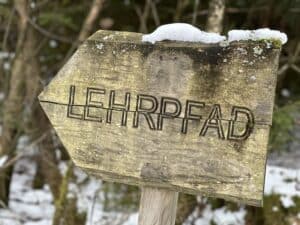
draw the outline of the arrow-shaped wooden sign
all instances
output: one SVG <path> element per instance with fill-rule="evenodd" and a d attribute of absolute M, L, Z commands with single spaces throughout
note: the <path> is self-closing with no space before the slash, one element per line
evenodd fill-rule
<path fill-rule="evenodd" d="M 98 31 L 81 46 L 39 97 L 42 106 L 74 162 L 79 167 L 92 174 L 105 180 L 137 185 L 145 185 L 196 194 L 202 194 L 257 205 L 262 203 L 268 137 L 271 123 L 276 79 L 276 73 L 280 48 L 273 41 L 246 41 L 227 44 L 207 44 L 176 42 L 161 42 L 153 45 L 141 41 L 141 34 L 124 32 Z"/>

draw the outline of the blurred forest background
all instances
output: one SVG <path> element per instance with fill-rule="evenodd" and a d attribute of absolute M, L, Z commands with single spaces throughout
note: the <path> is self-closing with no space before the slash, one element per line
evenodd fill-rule
<path fill-rule="evenodd" d="M 81 42 L 98 29 L 104 29 L 150 33 L 159 25 L 174 22 L 184 22 L 193 24 L 203 30 L 220 32 L 224 34 L 231 29 L 255 29 L 263 27 L 270 27 L 287 33 L 289 40 L 283 47 L 280 62 L 273 125 L 269 144 L 270 156 L 267 169 L 267 181 L 263 208 L 258 208 L 230 203 L 220 200 L 181 194 L 178 207 L 177 224 L 220 224 L 275 225 L 300 225 L 300 90 L 300 0 L 132 0 L 0 0 L 0 126 L 0 225 L 24 224 L 29 225 L 44 225 L 48 224 L 59 225 L 107 224 L 111 225 L 124 224 L 136 224 L 139 196 L 139 188 L 135 187 L 98 181 L 75 168 L 40 107 L 37 100 L 37 96 L 45 85 L 51 80 L 76 49 Z"/>

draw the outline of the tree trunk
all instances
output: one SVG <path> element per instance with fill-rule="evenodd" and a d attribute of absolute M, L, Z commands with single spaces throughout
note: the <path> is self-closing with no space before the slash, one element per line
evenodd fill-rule
<path fill-rule="evenodd" d="M 14 4 L 19 16 L 18 23 L 18 38 L 16 50 L 16 55 L 12 67 L 9 85 L 9 89 L 8 94 L 4 102 L 3 115 L 3 131 L 1 139 L 0 152 L 0 157 L 6 155 L 10 158 L 12 158 L 14 154 L 17 141 L 21 128 L 22 124 L 22 119 L 23 103 L 25 91 L 25 80 L 24 71 L 26 70 L 27 64 L 30 59 L 31 55 L 30 54 L 31 38 L 27 28 L 28 27 L 27 18 L 27 0 L 15 0 Z M 9 186 L 11 175 L 12 168 L 11 167 L 1 171 L 0 176 L 0 201 L 5 204 L 8 204 Z"/>
<path fill-rule="evenodd" d="M 86 213 L 79 214 L 81 213 L 77 213 L 77 205 L 76 203 L 77 199 L 75 198 L 69 198 L 67 197 L 68 191 L 68 185 L 73 174 L 73 164 L 69 162 L 69 165 L 65 175 L 63 178 L 62 182 L 60 184 L 59 190 L 59 194 L 55 201 L 55 209 L 56 207 L 55 213 L 53 219 L 52 225 L 81 225 L 85 224 L 86 217 Z"/>
<path fill-rule="evenodd" d="M 210 0 L 209 5 L 209 10 L 206 28 L 206 31 L 209 32 L 221 33 L 223 28 L 223 21 L 225 6 L 225 0 Z"/>
<path fill-rule="evenodd" d="M 42 88 L 40 77 L 41 72 L 37 52 L 33 51 L 36 49 L 39 42 L 36 32 L 30 26 L 28 33 L 31 39 L 30 46 L 27 50 L 32 52 L 32 57 L 29 59 L 27 67 L 24 73 L 26 77 L 26 92 L 25 105 L 29 108 L 25 111 L 29 113 L 25 116 L 28 120 L 24 127 L 27 135 L 34 141 L 37 141 L 37 144 L 39 151 L 37 159 L 38 167 L 41 171 L 37 175 L 42 176 L 44 182 L 48 184 L 54 198 L 56 207 L 53 225 L 77 225 L 84 224 L 85 220 L 85 216 L 78 213 L 77 209 L 76 198 L 68 199 L 66 197 L 68 189 L 68 185 L 72 172 L 73 167 L 71 165 L 69 168 L 65 178 L 61 174 L 58 165 L 58 161 L 55 152 L 55 146 L 54 148 L 52 129 L 50 124 L 37 99 L 38 94 L 41 92 Z"/>
<path fill-rule="evenodd" d="M 54 144 L 51 131 L 52 129 L 50 124 L 39 103 L 37 99 L 38 94 L 42 91 L 42 86 L 40 80 L 40 76 L 41 72 L 37 54 L 35 51 L 38 45 L 39 41 L 36 33 L 31 27 L 28 32 L 31 38 L 31 45 L 28 51 L 32 50 L 32 56 L 29 61 L 26 70 L 24 71 L 26 78 L 26 92 L 25 105 L 29 108 L 27 108 L 25 116 L 26 122 L 24 128 L 26 133 L 30 138 L 33 141 L 39 140 L 37 144 L 39 151 L 37 157 L 38 168 L 41 170 L 37 172 L 37 176 L 42 176 L 45 183 L 49 184 L 50 189 L 55 199 L 59 196 L 59 189 L 62 178 L 58 166 L 58 161 L 56 157 Z"/>

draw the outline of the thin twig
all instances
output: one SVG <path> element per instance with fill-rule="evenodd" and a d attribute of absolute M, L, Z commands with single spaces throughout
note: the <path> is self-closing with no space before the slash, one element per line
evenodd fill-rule
<path fill-rule="evenodd" d="M 93 225 L 94 210 L 96 201 L 98 196 L 101 189 L 99 189 L 99 190 L 95 192 L 93 199 L 92 206 L 91 207 L 90 220 L 90 224 Z"/>
<path fill-rule="evenodd" d="M 151 0 L 147 0 L 150 1 L 150 4 L 153 17 L 154 21 L 156 26 L 159 26 L 160 24 L 160 20 L 157 10 L 156 3 Z"/>
<path fill-rule="evenodd" d="M 74 41 L 68 38 L 62 37 L 52 33 L 45 29 L 40 26 L 33 21 L 32 19 L 28 18 L 28 20 L 29 24 L 39 32 L 45 36 L 46 36 L 52 39 L 57 40 L 61 42 L 68 43 L 74 43 Z"/>
<path fill-rule="evenodd" d="M 139 7 L 141 6 L 139 6 L 135 4 L 134 3 L 134 8 L 138 17 L 139 17 L 140 23 L 140 27 L 139 32 L 141 29 L 142 24 L 141 26 L 142 22 L 143 24 L 142 12 L 141 8 Z"/>
<path fill-rule="evenodd" d="M 189 0 L 177 0 L 177 4 L 175 12 L 173 19 L 175 22 L 180 21 L 182 14 L 185 9 L 189 4 Z"/>
<path fill-rule="evenodd" d="M 49 0 L 45 0 L 43 1 L 37 2 L 35 8 L 32 10 L 33 12 L 39 10 L 49 3 L 51 1 Z"/>
<path fill-rule="evenodd" d="M 300 74 L 300 68 L 294 64 L 292 64 L 291 67 L 293 70 Z"/>
<path fill-rule="evenodd" d="M 5 163 L 1 168 L 0 166 L 0 171 L 6 169 L 11 166 L 15 164 L 15 162 L 16 162 L 25 155 L 23 154 L 25 153 L 20 153 L 18 154 L 12 158 L 10 159 L 6 162 Z"/>
<path fill-rule="evenodd" d="M 102 10 L 105 0 L 94 0 L 92 4 L 89 12 L 85 19 L 78 37 L 78 41 L 81 42 L 83 42 L 90 34 L 92 30 L 94 24 L 99 15 L 99 14 Z"/>
<path fill-rule="evenodd" d="M 292 62 L 295 63 L 298 56 L 300 52 L 300 42 L 299 40 L 295 49 L 295 51 L 292 58 Z"/>
<path fill-rule="evenodd" d="M 3 51 L 7 51 L 7 42 L 10 31 L 11 26 L 15 12 L 15 8 L 13 7 L 10 14 L 8 21 L 8 23 L 6 27 L 3 39 L 2 47 Z"/>
<path fill-rule="evenodd" d="M 194 0 L 194 9 L 193 14 L 192 23 L 194 26 L 197 22 L 197 13 L 199 5 L 199 1 L 201 0 Z"/>
<path fill-rule="evenodd" d="M 279 68 L 278 73 L 279 77 L 280 76 L 285 73 L 285 72 L 289 67 L 288 63 L 285 64 Z"/>
<path fill-rule="evenodd" d="M 149 3 L 152 1 L 147 0 L 145 5 L 144 8 L 143 13 L 142 11 L 140 7 L 141 6 L 135 5 L 134 4 L 134 8 L 139 18 L 140 22 L 139 32 L 143 33 L 147 33 L 148 32 L 147 23 L 149 13 L 151 4 Z"/>
<path fill-rule="evenodd" d="M 39 137 L 33 141 L 27 146 L 25 147 L 23 152 L 17 154 L 12 158 L 10 159 L 6 162 L 5 163 L 1 168 L 0 166 L 0 171 L 7 168 L 11 166 L 17 161 L 21 158 L 25 156 L 25 151 L 26 151 L 30 149 L 34 146 L 36 145 L 45 139 L 49 133 L 49 131 L 45 132 Z"/>
<path fill-rule="evenodd" d="M 249 12 L 249 8 L 234 8 L 230 7 L 232 8 L 227 8 L 225 9 L 225 13 L 230 14 L 249 13 L 247 12 Z M 205 9 L 203 10 L 201 10 L 196 12 L 197 16 L 207 16 L 209 12 L 209 10 Z M 253 8 L 253 10 L 254 12 L 258 11 L 262 11 L 267 9 L 267 7 L 256 7 L 258 8 Z M 187 14 L 186 13 L 185 18 L 193 18 L 194 14 L 194 12 L 192 13 Z"/>
<path fill-rule="evenodd" d="M 91 6 L 88 14 L 86 17 L 84 22 L 82 26 L 79 34 L 77 38 L 77 41 L 73 42 L 67 53 L 61 63 L 60 66 L 64 65 L 69 58 L 70 58 L 72 54 L 76 49 L 80 43 L 84 41 L 90 34 L 92 30 L 92 28 L 95 22 L 103 8 L 103 3 L 104 5 L 105 0 L 94 0 Z"/>

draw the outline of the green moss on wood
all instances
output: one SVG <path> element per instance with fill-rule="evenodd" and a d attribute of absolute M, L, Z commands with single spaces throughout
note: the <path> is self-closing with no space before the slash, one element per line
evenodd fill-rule
<path fill-rule="evenodd" d="M 269 45 L 270 43 L 274 49 L 275 48 L 280 49 L 282 46 L 282 42 L 278 39 L 271 38 L 267 39 L 261 39 L 257 41 L 262 42 Z"/>

